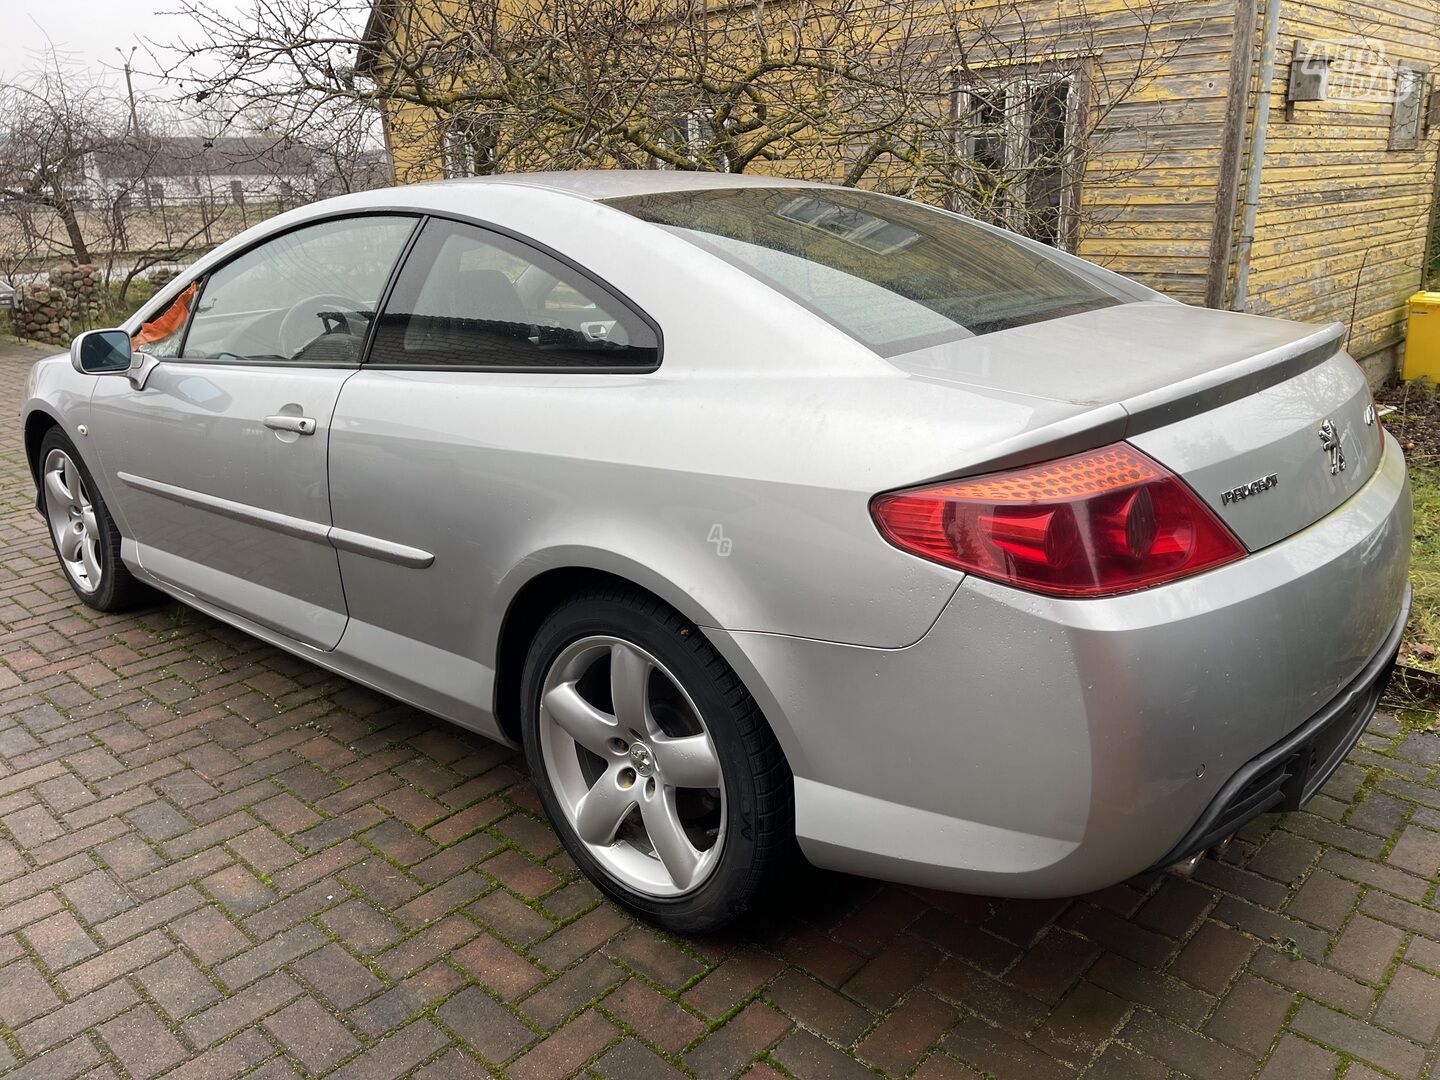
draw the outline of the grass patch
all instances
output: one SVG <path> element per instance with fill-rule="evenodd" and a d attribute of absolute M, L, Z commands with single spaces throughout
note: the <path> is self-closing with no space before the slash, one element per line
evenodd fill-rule
<path fill-rule="evenodd" d="M 1427 703 L 1421 706 L 1396 709 L 1394 714 L 1401 726 L 1402 731 L 1407 734 L 1434 730 L 1437 718 L 1433 704 Z"/>
<path fill-rule="evenodd" d="M 1413 604 L 1409 623 L 1401 650 L 1401 662 L 1440 675 L 1440 465 L 1410 461 L 1409 468 L 1414 503 L 1414 532 L 1410 578 L 1413 590 Z"/>

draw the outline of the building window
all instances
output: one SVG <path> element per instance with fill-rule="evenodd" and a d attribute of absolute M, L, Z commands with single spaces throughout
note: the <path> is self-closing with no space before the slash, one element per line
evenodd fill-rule
<path fill-rule="evenodd" d="M 447 126 L 442 135 L 442 167 L 444 176 L 448 179 L 472 176 L 476 173 L 473 153 L 463 132 L 458 130 L 453 126 Z"/>
<path fill-rule="evenodd" d="M 958 172 L 953 209 L 1059 247 L 1071 247 L 1076 206 L 1075 137 L 1080 96 L 1074 72 L 1032 71 L 981 75 L 960 81 L 953 96 Z"/>
<path fill-rule="evenodd" d="M 680 113 L 661 134 L 660 141 L 665 148 L 681 155 L 691 162 L 716 171 L 729 171 L 730 159 L 718 145 L 718 137 L 708 112 L 697 109 Z M 662 169 L 672 169 L 676 167 L 669 162 L 659 159 L 652 159 L 653 168 Z"/>
<path fill-rule="evenodd" d="M 1400 66 L 1395 68 L 1395 90 L 1388 148 L 1392 150 L 1414 149 L 1418 146 L 1419 140 L 1423 93 L 1426 73 L 1425 69 Z"/>
<path fill-rule="evenodd" d="M 483 118 L 474 116 L 449 116 L 442 121 L 440 132 L 441 165 L 444 177 L 450 179 L 481 175 L 489 170 L 484 167 L 492 162 L 496 135 L 492 123 Z"/>

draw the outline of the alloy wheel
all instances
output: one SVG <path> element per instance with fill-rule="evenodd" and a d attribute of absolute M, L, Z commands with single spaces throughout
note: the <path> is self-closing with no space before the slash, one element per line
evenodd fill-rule
<path fill-rule="evenodd" d="M 571 643 L 553 660 L 541 688 L 539 733 L 542 760 L 567 821 L 595 859 L 627 888 L 652 897 L 678 897 L 697 889 L 717 866 L 725 839 L 725 791 L 719 759 L 702 715 L 673 674 L 654 656 L 630 642 L 610 635 L 592 635 Z"/>
<path fill-rule="evenodd" d="M 42 479 L 46 514 L 59 555 L 67 571 L 78 587 L 86 592 L 99 590 L 103 574 L 100 551 L 101 536 L 94 505 L 77 465 L 65 451 L 53 448 L 45 460 Z"/>

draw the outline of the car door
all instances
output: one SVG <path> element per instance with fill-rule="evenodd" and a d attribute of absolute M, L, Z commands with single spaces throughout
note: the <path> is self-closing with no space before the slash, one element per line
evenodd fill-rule
<path fill-rule="evenodd" d="M 608 289 L 570 265 L 511 236 L 465 223 L 431 217 L 422 229 L 386 303 L 365 368 L 346 383 L 336 410 L 331 441 L 330 478 L 336 540 L 351 619 L 341 650 L 355 662 L 372 665 L 410 701 L 483 730 L 488 729 L 491 673 L 482 628 L 501 576 L 525 555 L 526 530 L 557 510 L 555 473 L 567 469 L 545 417 L 571 414 L 601 387 L 637 390 L 658 361 L 659 336 L 651 324 Z"/>
<path fill-rule="evenodd" d="M 134 346 L 159 360 L 140 390 L 123 378 L 99 379 L 92 402 L 91 435 L 108 476 L 124 531 L 143 570 L 170 585 L 313 647 L 330 650 L 338 642 L 348 618 L 335 549 L 331 546 L 327 467 L 330 423 L 340 388 L 358 368 L 381 295 L 417 221 L 406 215 L 370 215 L 323 220 L 266 240 L 206 274 L 134 335 Z"/>

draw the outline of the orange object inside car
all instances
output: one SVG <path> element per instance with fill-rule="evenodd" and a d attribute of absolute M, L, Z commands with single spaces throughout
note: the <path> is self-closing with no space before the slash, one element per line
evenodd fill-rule
<path fill-rule="evenodd" d="M 168 338 L 183 328 L 187 319 L 197 291 L 197 284 L 193 283 L 183 291 L 157 316 L 152 320 L 143 324 L 132 337 L 132 347 L 138 347 Z"/>

